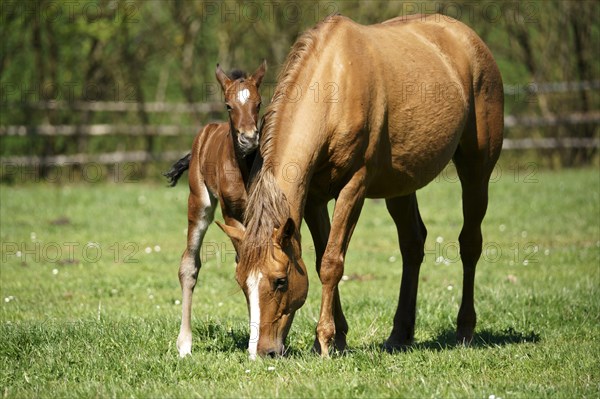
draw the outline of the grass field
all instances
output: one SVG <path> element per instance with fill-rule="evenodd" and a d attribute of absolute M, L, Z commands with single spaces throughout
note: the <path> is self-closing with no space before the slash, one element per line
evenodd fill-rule
<path fill-rule="evenodd" d="M 421 211 L 429 232 L 426 259 L 421 271 L 415 346 L 405 353 L 387 354 L 379 349 L 391 329 L 401 274 L 401 262 L 394 227 L 382 201 L 367 201 L 350 247 L 341 294 L 350 327 L 348 353 L 325 361 L 310 352 L 319 311 L 320 284 L 311 266 L 309 298 L 297 315 L 288 340 L 291 352 L 285 359 L 247 360 L 248 319 L 244 297 L 234 280 L 234 258 L 231 245 L 215 225 L 208 231 L 203 252 L 204 264 L 194 298 L 194 356 L 179 360 L 175 344 L 180 318 L 178 264 L 185 240 L 187 184 L 171 189 L 149 183 L 0 186 L 1 252 L 0 396 L 5 397 L 466 397 L 478 398 L 593 397 L 600 396 L 600 177 L 597 169 L 556 172 L 540 171 L 530 166 L 503 169 L 494 178 L 488 215 L 483 226 L 486 244 L 476 279 L 477 332 L 472 347 L 455 347 L 455 320 L 460 300 L 461 272 L 456 243 L 461 224 L 460 187 L 450 172 L 419 192 Z M 304 257 L 308 266 L 315 263 L 309 233 L 304 230 Z"/>

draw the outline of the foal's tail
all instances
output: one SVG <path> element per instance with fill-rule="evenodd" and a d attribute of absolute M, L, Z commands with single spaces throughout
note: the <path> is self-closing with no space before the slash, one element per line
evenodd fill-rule
<path fill-rule="evenodd" d="M 189 169 L 189 166 L 191 157 L 191 153 L 189 153 L 183 157 L 173 164 L 172 168 L 167 172 L 162 174 L 167 178 L 169 187 L 174 187 L 185 170 Z"/>

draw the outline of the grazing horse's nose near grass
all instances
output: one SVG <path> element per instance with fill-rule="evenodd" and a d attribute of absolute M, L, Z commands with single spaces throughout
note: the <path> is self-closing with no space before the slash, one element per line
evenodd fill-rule
<path fill-rule="evenodd" d="M 258 349 L 257 353 L 258 353 L 259 356 L 267 358 L 275 358 L 281 356 L 283 356 L 285 352 L 285 348 L 283 345 L 279 346 L 276 343 L 275 346 L 264 348 L 266 349 Z"/>

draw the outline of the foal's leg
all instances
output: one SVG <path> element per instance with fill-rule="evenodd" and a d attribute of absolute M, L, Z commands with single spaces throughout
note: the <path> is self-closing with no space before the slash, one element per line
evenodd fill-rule
<path fill-rule="evenodd" d="M 358 220 L 364 202 L 366 169 L 363 168 L 357 171 L 341 191 L 336 201 L 333 217 L 333 221 L 326 248 L 321 262 L 320 279 L 322 283 L 322 297 L 320 318 L 317 327 L 317 336 L 321 349 L 321 356 L 328 357 L 329 344 L 336 333 L 336 327 L 333 310 L 337 308 L 336 297 L 339 302 L 338 284 L 343 274 L 345 256 L 351 236 Z M 338 308 L 341 310 L 341 303 Z"/>
<path fill-rule="evenodd" d="M 191 320 L 192 297 L 201 265 L 199 250 L 202 244 L 206 231 L 214 216 L 215 201 L 211 199 L 211 197 L 204 183 L 202 181 L 197 187 L 191 188 L 188 200 L 188 223 L 187 246 L 182 256 L 179 271 L 179 279 L 182 291 L 182 318 L 180 332 L 177 341 L 177 347 L 181 358 L 191 354 L 192 341 Z"/>
<path fill-rule="evenodd" d="M 407 196 L 399 197 L 386 200 L 387 208 L 396 225 L 403 263 L 403 271 L 397 309 L 394 318 L 392 331 L 384 346 L 386 350 L 391 351 L 412 344 L 414 337 L 414 330 L 416 315 L 416 304 L 419 273 L 424 254 L 424 248 L 427 232 L 420 215 L 417 202 L 416 193 Z"/>
<path fill-rule="evenodd" d="M 307 201 L 308 204 L 305 208 L 304 218 L 311 233 L 316 251 L 316 270 L 320 277 L 321 271 L 321 263 L 326 247 L 331 228 L 327 206 L 327 203 L 319 205 L 312 205 L 310 201 Z M 346 338 L 348 330 L 348 325 L 343 312 L 339 295 L 339 291 L 336 287 L 334 295 L 334 307 L 333 312 L 335 327 L 335 349 L 341 351 L 345 350 L 346 344 Z M 315 338 L 313 349 L 319 354 L 321 349 L 317 336 Z"/>

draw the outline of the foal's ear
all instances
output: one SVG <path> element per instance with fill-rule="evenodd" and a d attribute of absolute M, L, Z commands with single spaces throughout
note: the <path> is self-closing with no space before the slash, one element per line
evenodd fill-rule
<path fill-rule="evenodd" d="M 288 246 L 295 232 L 295 225 L 294 221 L 289 217 L 283 226 L 275 230 L 274 235 L 274 240 L 279 244 L 282 249 Z"/>
<path fill-rule="evenodd" d="M 222 69 L 219 64 L 217 64 L 215 73 L 216 77 L 222 88 L 223 92 L 225 92 L 227 87 L 231 84 L 231 80 Z"/>
<path fill-rule="evenodd" d="M 235 248 L 237 249 L 239 245 L 243 240 L 245 235 L 245 229 L 241 229 L 236 227 L 229 226 L 216 221 L 217 224 L 226 235 L 231 239 L 234 244 Z"/>
<path fill-rule="evenodd" d="M 267 63 L 265 58 L 262 63 L 252 76 L 252 79 L 255 81 L 257 89 L 259 87 L 261 83 L 265 73 L 267 69 Z"/>

